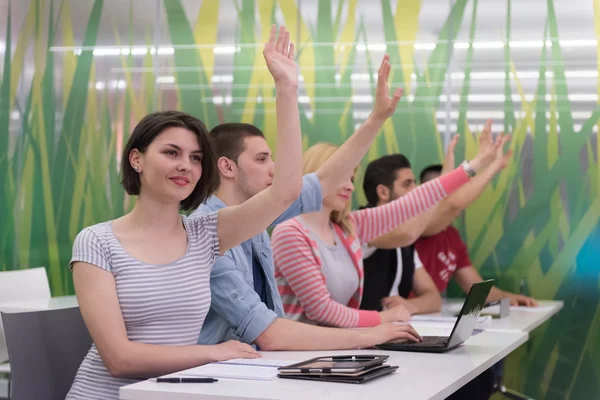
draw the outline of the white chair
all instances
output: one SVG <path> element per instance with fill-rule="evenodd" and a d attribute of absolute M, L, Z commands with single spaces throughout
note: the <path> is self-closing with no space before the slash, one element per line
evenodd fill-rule
<path fill-rule="evenodd" d="M 0 273 L 0 311 L 2 303 L 13 303 L 21 301 L 49 301 L 51 297 L 50 287 L 45 267 L 38 267 L 29 269 L 2 271 Z M 10 375 L 11 369 L 8 360 L 8 351 L 2 322 L 0 317 L 0 375 Z M 10 379 L 9 381 L 9 399 L 10 397 Z"/>
<path fill-rule="evenodd" d="M 38 268 L 4 271 L 0 272 L 0 303 L 34 300 L 49 300 L 51 296 L 48 278 L 45 267 L 36 267 Z"/>

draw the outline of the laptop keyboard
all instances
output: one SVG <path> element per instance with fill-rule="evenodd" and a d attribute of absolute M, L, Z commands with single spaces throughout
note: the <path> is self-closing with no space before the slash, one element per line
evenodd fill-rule
<path fill-rule="evenodd" d="M 408 345 L 415 346 L 442 346 L 446 344 L 448 340 L 448 337 L 425 336 L 424 336 L 422 342 L 408 343 Z"/>

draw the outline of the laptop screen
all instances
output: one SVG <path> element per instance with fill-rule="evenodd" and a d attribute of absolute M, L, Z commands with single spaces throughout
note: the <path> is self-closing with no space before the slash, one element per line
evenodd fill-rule
<path fill-rule="evenodd" d="M 447 347 L 450 348 L 458 344 L 465 342 L 471 335 L 475 327 L 481 311 L 485 305 L 487 297 L 492 287 L 494 280 L 488 280 L 474 284 L 473 284 L 465 301 L 449 339 Z"/>

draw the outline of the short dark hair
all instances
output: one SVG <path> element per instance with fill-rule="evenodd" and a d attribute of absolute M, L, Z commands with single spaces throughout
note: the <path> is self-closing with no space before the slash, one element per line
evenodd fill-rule
<path fill-rule="evenodd" d="M 247 137 L 251 137 L 256 136 L 264 138 L 264 133 L 254 125 L 246 123 L 224 123 L 214 127 L 210 132 L 210 136 L 213 143 L 217 158 L 224 157 L 228 158 L 236 163 L 241 153 L 245 150 L 244 139 Z"/>
<path fill-rule="evenodd" d="M 424 183 L 431 179 L 431 178 L 426 179 L 428 174 L 434 173 L 437 174 L 441 174 L 442 172 L 443 166 L 440 164 L 433 164 L 428 166 L 421 171 L 419 179 L 420 183 Z"/>
<path fill-rule="evenodd" d="M 385 186 L 391 190 L 396 177 L 396 171 L 407 168 L 411 168 L 411 165 L 408 159 L 402 154 L 393 154 L 384 156 L 369 163 L 366 169 L 363 184 L 363 190 L 367 199 L 369 208 L 377 205 L 379 199 L 376 188 L 380 184 Z"/>
<path fill-rule="evenodd" d="M 202 121 L 186 113 L 178 111 L 162 111 L 146 115 L 135 127 L 123 151 L 121 165 L 122 180 L 121 184 L 129 195 L 139 195 L 141 184 L 140 176 L 133 168 L 129 161 L 129 156 L 132 150 L 136 148 L 139 152 L 144 153 L 157 136 L 167 128 L 176 127 L 184 128 L 192 132 L 196 137 L 203 153 L 201 164 L 202 168 L 202 174 L 192 193 L 180 203 L 181 209 L 187 211 L 195 209 L 207 199 L 216 189 L 218 185 L 218 177 L 215 154 L 210 141 L 207 128 Z"/>

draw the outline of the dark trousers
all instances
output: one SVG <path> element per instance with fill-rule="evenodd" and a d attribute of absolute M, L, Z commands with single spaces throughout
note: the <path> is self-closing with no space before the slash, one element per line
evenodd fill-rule
<path fill-rule="evenodd" d="M 493 392 L 493 387 L 495 379 L 495 375 L 492 368 L 490 368 L 478 376 L 447 398 L 449 400 L 488 400 L 491 396 Z"/>

